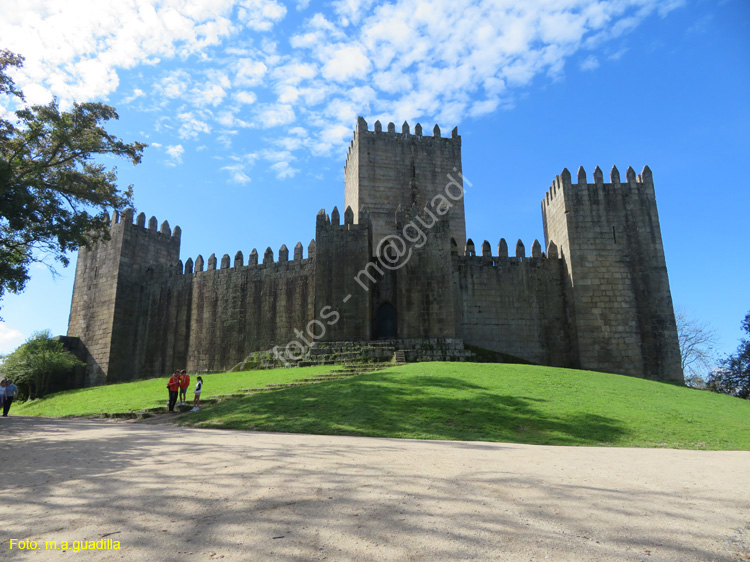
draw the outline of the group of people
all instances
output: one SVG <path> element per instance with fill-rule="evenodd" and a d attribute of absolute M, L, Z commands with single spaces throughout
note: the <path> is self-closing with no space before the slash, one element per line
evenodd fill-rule
<path fill-rule="evenodd" d="M 169 391 L 169 397 L 168 408 L 169 412 L 173 412 L 176 405 L 185 405 L 186 393 L 190 383 L 190 378 L 184 369 L 182 370 L 176 370 L 167 383 L 167 387 Z M 203 382 L 201 376 L 198 376 L 196 385 L 194 391 L 194 398 L 192 411 L 198 411 L 201 391 Z M 180 402 L 178 403 L 178 393 Z"/>
<path fill-rule="evenodd" d="M 18 393 L 18 389 L 15 384 L 14 385 L 10 379 L 3 379 L 0 383 L 0 405 L 2 405 L 2 416 L 7 418 L 12 402 Z"/>

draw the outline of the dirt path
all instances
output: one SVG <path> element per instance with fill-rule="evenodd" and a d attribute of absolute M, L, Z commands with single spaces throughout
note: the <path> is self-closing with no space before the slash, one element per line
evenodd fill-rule
<path fill-rule="evenodd" d="M 0 550 L 2 560 L 170 561 L 174 560 L 275 561 L 442 561 L 475 560 L 579 562 L 598 561 L 699 562 L 750 560 L 750 452 L 711 452 L 643 449 L 548 447 L 467 442 L 443 442 L 199 430 L 163 425 L 10 417 L 1 420 Z M 73 550 L 73 541 L 106 541 L 119 541 L 120 550 Z M 37 550 L 9 550 L 9 539 L 38 540 Z M 70 541 L 68 551 L 45 549 L 47 541 Z"/>

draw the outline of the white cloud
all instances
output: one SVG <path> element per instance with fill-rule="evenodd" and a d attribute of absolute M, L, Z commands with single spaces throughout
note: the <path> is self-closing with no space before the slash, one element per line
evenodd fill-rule
<path fill-rule="evenodd" d="M 275 172 L 277 179 L 285 179 L 293 177 L 300 171 L 294 168 L 287 162 L 277 162 L 269 167 Z"/>
<path fill-rule="evenodd" d="M 239 132 L 235 130 L 224 130 L 218 135 L 212 138 L 221 145 L 227 148 L 231 147 L 233 138 Z"/>
<path fill-rule="evenodd" d="M 293 177 L 300 171 L 294 168 L 290 163 L 295 159 L 290 150 L 277 150 L 267 149 L 262 151 L 260 155 L 263 159 L 272 163 L 269 167 L 275 174 L 278 179 L 285 179 Z M 279 143 L 283 145 L 285 143 Z"/>
<path fill-rule="evenodd" d="M 128 104 L 139 98 L 143 97 L 146 95 L 144 91 L 139 88 L 134 88 L 133 93 L 126 97 L 122 99 L 123 103 Z"/>
<path fill-rule="evenodd" d="M 335 0 L 332 4 L 336 13 L 340 16 L 341 25 L 357 24 L 362 18 L 367 10 L 371 7 L 375 0 Z"/>
<path fill-rule="evenodd" d="M 171 166 L 175 166 L 183 163 L 182 156 L 184 152 L 183 146 L 178 144 L 179 145 L 168 145 L 165 149 L 165 151 L 171 160 L 167 164 Z"/>
<path fill-rule="evenodd" d="M 239 15 L 239 21 L 245 26 L 251 29 L 261 31 L 267 31 L 271 29 L 275 23 L 283 19 L 286 13 L 285 6 L 273 0 L 243 0 L 240 2 Z"/>
<path fill-rule="evenodd" d="M 110 2 L 97 0 L 39 0 L 20 3 L 3 0 L 0 35 L 3 39 L 3 47 L 26 56 L 26 66 L 17 74 L 17 82 L 36 102 L 46 101 L 56 95 L 65 106 L 74 99 L 85 100 L 105 97 L 118 87 L 118 71 L 174 57 L 184 58 L 220 44 L 242 27 L 256 31 L 268 31 L 285 16 L 287 8 L 274 0 L 190 0 Z"/>
<path fill-rule="evenodd" d="M 259 156 L 257 153 L 247 153 L 240 156 L 234 156 L 229 158 L 235 162 L 220 169 L 229 173 L 231 182 L 234 183 L 244 184 L 249 183 L 252 181 L 250 177 L 247 173 L 247 168 L 253 165 Z"/>
<path fill-rule="evenodd" d="M 492 112 L 496 110 L 500 102 L 499 98 L 492 98 L 481 101 L 475 102 L 470 108 L 469 112 L 472 117 L 478 117 Z"/>
<path fill-rule="evenodd" d="M 179 137 L 186 140 L 197 138 L 200 133 L 210 133 L 212 128 L 203 115 L 198 116 L 191 112 L 179 113 L 177 117 L 181 122 L 178 134 Z"/>
<path fill-rule="evenodd" d="M 28 62 L 16 80 L 32 102 L 55 94 L 63 100 L 102 98 L 117 89 L 124 69 L 132 69 L 144 86 L 138 89 L 128 82 L 125 103 L 152 95 L 152 111 L 160 111 L 153 124 L 161 134 L 173 136 L 170 146 L 179 146 L 217 130 L 214 140 L 229 147 L 238 130 L 248 127 L 264 128 L 264 141 L 290 154 L 279 160 L 268 160 L 277 177 L 291 177 L 297 173 L 291 163 L 297 150 L 326 155 L 349 140 L 356 116 L 391 116 L 394 121 L 454 123 L 509 107 L 520 90 L 539 78 L 557 80 L 570 60 L 587 71 L 618 57 L 621 51 L 609 56 L 603 44 L 630 31 L 650 16 L 663 16 L 683 4 L 684 0 L 447 0 L 340 0 L 312 6 L 317 10 L 296 27 L 280 28 L 288 9 L 278 0 L 126 0 L 116 3 L 97 0 L 30 0 L 1 11 L 0 32 L 5 47 L 24 53 Z M 243 168 L 226 168 L 236 182 L 250 181 Z M 299 0 L 289 5 L 301 10 L 308 8 L 309 0 Z M 292 133 L 298 123 L 305 123 L 304 135 Z"/>
<path fill-rule="evenodd" d="M 268 69 L 265 63 L 261 61 L 248 58 L 243 58 L 236 60 L 232 65 L 233 69 L 234 81 L 236 85 L 246 87 L 252 87 L 260 84 L 262 79 L 266 73 Z"/>
<path fill-rule="evenodd" d="M 593 55 L 589 55 L 585 60 L 581 62 L 580 66 L 581 70 L 587 71 L 588 70 L 593 70 L 597 69 L 600 65 L 599 61 L 597 57 Z"/>
<path fill-rule="evenodd" d="M 658 5 L 658 12 L 661 17 L 665 17 L 667 15 L 672 11 L 685 5 L 685 0 L 662 0 Z"/>
<path fill-rule="evenodd" d="M 191 83 L 190 75 L 185 71 L 180 69 L 171 72 L 161 77 L 157 83 L 157 89 L 165 98 L 179 98 L 187 91 Z"/>
<path fill-rule="evenodd" d="M 258 112 L 255 117 L 255 123 L 262 128 L 269 128 L 287 124 L 295 121 L 295 113 L 290 104 L 273 104 L 263 106 Z"/>
<path fill-rule="evenodd" d="M 354 78 L 361 78 L 365 77 L 369 70 L 371 65 L 369 58 L 364 54 L 359 46 L 353 45 L 339 47 L 335 49 L 328 60 L 323 67 L 322 72 L 324 77 L 341 82 L 347 81 Z"/>
<path fill-rule="evenodd" d="M 221 170 L 230 173 L 230 181 L 234 183 L 244 184 L 249 183 L 253 180 L 249 177 L 246 172 L 245 165 L 241 163 L 234 164 L 222 167 Z"/>
<path fill-rule="evenodd" d="M 234 94 L 234 99 L 241 104 L 245 104 L 247 105 L 255 103 L 257 100 L 257 96 L 255 93 L 246 91 L 239 91 Z"/>
<path fill-rule="evenodd" d="M 16 329 L 10 327 L 5 323 L 0 321 L 0 354 L 7 354 L 13 351 L 25 341 L 26 337 L 23 333 Z"/>
<path fill-rule="evenodd" d="M 314 79 L 318 74 L 318 69 L 316 65 L 295 60 L 280 65 L 273 71 L 273 78 L 276 83 L 287 85 L 299 85 L 302 81 Z"/>
<path fill-rule="evenodd" d="M 211 83 L 205 83 L 202 88 L 197 88 L 192 91 L 190 97 L 193 104 L 199 107 L 210 105 L 215 107 L 223 101 L 227 94 L 227 92 L 219 84 Z"/>

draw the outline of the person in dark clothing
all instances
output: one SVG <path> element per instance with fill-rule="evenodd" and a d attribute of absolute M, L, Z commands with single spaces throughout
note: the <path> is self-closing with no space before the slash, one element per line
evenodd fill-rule
<path fill-rule="evenodd" d="M 9 378 L 2 382 L 5 382 L 4 388 L 0 389 L 0 391 L 4 391 L 3 412 L 3 417 L 7 417 L 11 406 L 14 399 L 18 393 L 18 389 Z"/>
<path fill-rule="evenodd" d="M 181 379 L 179 370 L 174 372 L 174 373 L 167 383 L 167 387 L 169 391 L 169 397 L 168 408 L 169 412 L 174 412 L 174 408 L 177 401 L 180 385 Z"/>

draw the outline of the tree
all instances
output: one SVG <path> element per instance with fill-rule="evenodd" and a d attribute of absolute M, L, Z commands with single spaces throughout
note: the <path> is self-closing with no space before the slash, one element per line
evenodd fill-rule
<path fill-rule="evenodd" d="M 719 392 L 736 395 L 742 398 L 750 398 L 750 338 L 742 338 L 735 354 L 729 355 L 722 363 L 722 368 L 715 371 L 709 379 L 708 384 L 709 389 Z M 750 312 L 748 312 L 741 324 L 743 331 L 750 337 Z"/>
<path fill-rule="evenodd" d="M 706 378 L 716 362 L 714 351 L 716 343 L 716 334 L 709 326 L 692 318 L 682 309 L 677 309 L 676 320 L 681 357 L 681 366 L 683 370 L 686 382 L 692 385 L 698 384 L 698 381 Z"/>
<path fill-rule="evenodd" d="M 73 368 L 84 363 L 77 359 L 72 353 L 65 351 L 63 344 L 51 338 L 51 333 L 47 330 L 34 333 L 27 341 L 12 353 L 6 357 L 0 369 L 5 376 L 12 379 L 18 386 L 22 395 L 28 398 L 34 398 L 43 396 L 47 393 L 50 383 L 60 377 L 70 373 Z"/>
<path fill-rule="evenodd" d="M 122 192 L 116 185 L 116 170 L 97 162 L 96 158 L 104 156 L 124 157 L 136 164 L 140 163 L 145 144 L 137 142 L 127 144 L 105 131 L 104 124 L 119 117 L 113 107 L 99 103 L 74 103 L 71 111 L 61 111 L 56 99 L 48 104 L 22 107 L 14 112 L 15 120 L 0 119 L 0 299 L 6 291 L 21 292 L 29 278 L 29 265 L 34 262 L 42 262 L 52 269 L 47 259 L 51 257 L 67 267 L 69 261 L 65 253 L 108 237 L 108 210 L 122 211 L 132 205 L 132 185 Z M 0 50 L 0 95 L 7 101 L 23 106 L 24 97 L 6 71 L 23 66 L 23 57 L 6 50 Z"/>

